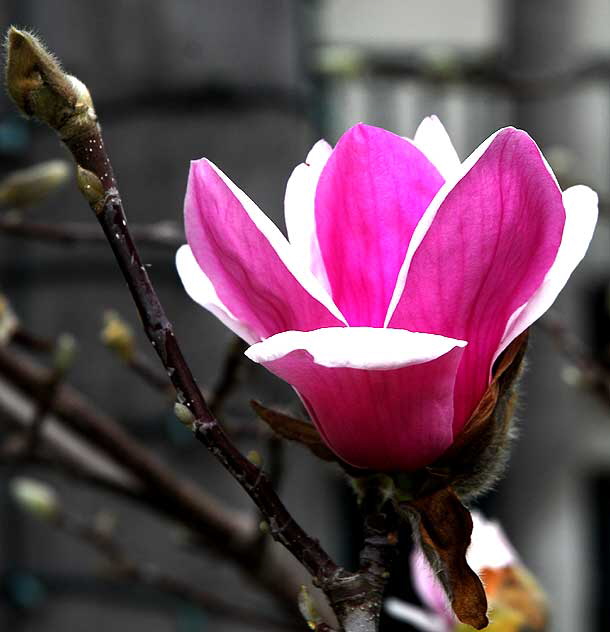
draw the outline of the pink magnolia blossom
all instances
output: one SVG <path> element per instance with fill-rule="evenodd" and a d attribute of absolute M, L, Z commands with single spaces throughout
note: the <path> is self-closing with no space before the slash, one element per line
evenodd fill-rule
<path fill-rule="evenodd" d="M 467 422 L 490 382 L 493 363 L 502 350 L 550 307 L 588 247 L 597 217 L 597 195 L 584 185 L 562 191 L 534 141 L 523 131 L 505 127 L 490 137 L 462 164 L 438 118 L 425 118 L 411 141 L 370 125 L 357 124 L 341 137 L 334 149 L 323 140 L 314 145 L 305 162 L 296 167 L 287 184 L 285 210 L 288 240 L 252 200 L 207 159 L 192 162 L 185 201 L 186 245 L 177 252 L 177 267 L 187 292 L 251 345 L 245 355 L 293 385 L 325 441 L 338 456 L 356 466 L 382 470 L 414 470 L 439 458 Z"/>

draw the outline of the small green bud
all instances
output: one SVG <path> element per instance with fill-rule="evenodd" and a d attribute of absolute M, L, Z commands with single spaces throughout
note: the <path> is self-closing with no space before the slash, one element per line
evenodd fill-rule
<path fill-rule="evenodd" d="M 263 520 L 259 524 L 259 528 L 260 532 L 264 534 L 268 534 L 270 531 L 270 527 L 268 522 Z"/>
<path fill-rule="evenodd" d="M 67 372 L 73 364 L 77 350 L 77 344 L 75 339 L 71 334 L 65 333 L 60 335 L 57 341 L 55 349 L 53 363 L 55 368 L 62 373 Z"/>
<path fill-rule="evenodd" d="M 0 182 L 0 207 L 8 207 L 25 208 L 43 200 L 67 181 L 70 175 L 69 164 L 63 160 L 51 160 L 11 173 Z"/>
<path fill-rule="evenodd" d="M 174 405 L 174 414 L 182 424 L 190 428 L 192 428 L 195 421 L 195 417 L 191 410 L 185 405 L 181 403 L 177 402 Z"/>
<path fill-rule="evenodd" d="M 107 311 L 104 315 L 104 326 L 101 333 L 101 339 L 104 345 L 114 351 L 125 361 L 129 362 L 133 356 L 135 348 L 134 336 L 132 328 L 114 311 Z"/>
<path fill-rule="evenodd" d="M 64 140 L 68 140 L 91 129 L 97 122 L 90 95 L 86 87 L 77 79 L 65 73 L 58 61 L 44 46 L 39 38 L 28 32 L 11 27 L 8 31 L 6 42 L 7 57 L 6 66 L 6 82 L 9 94 L 24 114 L 41 120 L 57 131 Z"/>
<path fill-rule="evenodd" d="M 298 604 L 299 610 L 302 616 L 311 630 L 315 630 L 322 620 L 316 609 L 315 604 L 306 586 L 305 585 L 301 585 L 298 596 Z"/>
<path fill-rule="evenodd" d="M 53 519 L 57 516 L 60 509 L 60 504 L 58 496 L 53 489 L 48 485 L 30 478 L 22 477 L 16 477 L 11 480 L 10 487 L 11 494 L 15 502 L 25 511 L 38 519 L 48 521 Z"/>
<path fill-rule="evenodd" d="M 259 452 L 255 450 L 252 450 L 247 453 L 247 459 L 252 463 L 258 467 L 260 467 L 262 463 L 262 458 Z"/>
<path fill-rule="evenodd" d="M 105 191 L 101 180 L 92 172 L 78 165 L 76 166 L 77 174 L 77 183 L 80 190 L 89 203 L 94 209 L 97 214 L 102 210 L 105 197 Z"/>
<path fill-rule="evenodd" d="M 19 322 L 8 301 L 3 295 L 0 295 L 0 346 L 4 345 L 8 343 L 19 326 Z"/>

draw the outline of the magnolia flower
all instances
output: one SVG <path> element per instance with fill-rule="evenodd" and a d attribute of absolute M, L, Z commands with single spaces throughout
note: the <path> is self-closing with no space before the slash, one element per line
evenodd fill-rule
<path fill-rule="evenodd" d="M 534 579 L 524 566 L 498 523 L 485 519 L 479 512 L 473 511 L 473 529 L 471 541 L 466 558 L 469 566 L 483 578 L 491 614 L 490 631 L 515 632 L 521 629 L 542 630 L 547 620 L 545 596 Z M 394 598 L 387 599 L 385 607 L 390 615 L 413 625 L 424 632 L 451 632 L 462 629 L 452 610 L 443 587 L 420 549 L 416 548 L 411 557 L 411 576 L 415 590 L 427 610 L 422 609 Z"/>
<path fill-rule="evenodd" d="M 439 458 L 467 422 L 490 383 L 493 362 L 508 345 L 548 309 L 587 249 L 597 218 L 597 195 L 584 185 L 562 191 L 534 141 L 524 132 L 506 127 L 490 137 L 462 164 L 439 119 L 425 118 L 412 140 L 360 123 L 347 131 L 334 148 L 320 140 L 290 176 L 284 200 L 288 240 L 252 200 L 207 159 L 192 162 L 185 201 L 185 221 L 188 244 L 177 252 L 177 268 L 187 292 L 251 345 L 245 354 L 294 386 L 326 444 L 341 458 L 355 466 L 381 470 L 415 470 Z"/>

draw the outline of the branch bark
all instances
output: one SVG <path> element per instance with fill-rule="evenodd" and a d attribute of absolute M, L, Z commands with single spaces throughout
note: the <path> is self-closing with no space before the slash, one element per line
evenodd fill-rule
<path fill-rule="evenodd" d="M 65 444 L 84 445 L 88 451 L 98 455 L 94 462 L 102 458 L 106 466 L 93 471 L 93 480 L 104 480 L 114 468 L 119 468 L 121 476 L 112 475 L 110 482 L 113 489 L 121 491 L 124 477 L 128 476 L 127 495 L 153 511 L 185 524 L 218 554 L 230 560 L 258 585 L 276 597 L 287 610 L 296 613 L 295 596 L 304 578 L 297 568 L 271 550 L 263 552 L 256 545 L 259 536 L 256 521 L 250 516 L 229 510 L 199 487 L 175 474 L 173 470 L 126 433 L 115 420 L 98 410 L 82 395 L 68 384 L 61 384 L 58 389 L 48 411 L 54 416 L 45 423 L 42 438 L 54 448 L 53 452 L 64 461 Z M 49 371 L 21 353 L 0 348 L 0 375 L 23 395 L 35 402 L 48 381 Z M 68 469 L 85 465 L 76 458 L 82 449 L 70 448 L 66 462 Z M 19 424 L 24 427 L 31 423 L 31 414 L 26 410 Z M 91 477 L 90 469 L 83 469 L 87 478 Z"/>

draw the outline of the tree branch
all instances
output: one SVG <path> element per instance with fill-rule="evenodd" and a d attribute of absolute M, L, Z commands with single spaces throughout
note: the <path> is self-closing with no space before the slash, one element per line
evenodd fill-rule
<path fill-rule="evenodd" d="M 54 526 L 71 535 L 92 548 L 111 563 L 114 574 L 118 577 L 132 581 L 173 596 L 199 607 L 209 613 L 267 630 L 271 629 L 284 630 L 297 628 L 294 622 L 285 622 L 264 614 L 258 610 L 249 609 L 202 590 L 184 580 L 169 574 L 153 564 L 144 564 L 137 562 L 132 558 L 111 531 L 100 526 L 95 520 L 90 521 L 67 511 L 61 507 L 57 507 L 49 519 Z"/>
<path fill-rule="evenodd" d="M 81 244 L 104 244 L 106 240 L 96 227 L 88 223 L 79 222 L 50 223 L 29 221 L 22 218 L 5 214 L 0 217 L 0 234 L 31 240 L 74 246 Z M 132 229 L 133 234 L 142 245 L 175 251 L 178 247 L 184 243 L 184 232 L 171 222 L 158 222 L 160 223 L 134 225 Z"/>
<path fill-rule="evenodd" d="M 94 446 L 96 452 L 105 458 L 110 458 L 110 463 L 102 471 L 102 475 L 109 467 L 118 467 L 136 482 L 137 494 L 128 494 L 153 511 L 185 524 L 218 554 L 230 560 L 260 586 L 276 597 L 288 610 L 295 611 L 295 596 L 304 578 L 289 561 L 276 555 L 271 551 L 263 552 L 253 546 L 259 537 L 256 521 L 252 517 L 228 510 L 215 499 L 191 482 L 178 476 L 166 465 L 123 430 L 115 420 L 98 410 L 72 387 L 65 383 L 59 386 L 49 410 L 55 416 L 44 424 L 43 438 L 56 447 L 59 441 L 59 454 L 63 456 L 66 430 L 57 426 L 59 421 L 77 435 L 68 442 L 76 446 L 83 442 Z M 47 382 L 49 371 L 22 354 L 0 347 L 0 375 L 21 393 L 35 401 Z M 22 427 L 31 423 L 31 413 L 25 412 L 24 419 L 19 422 Z M 73 447 L 68 454 L 77 457 L 84 449 Z M 96 479 L 101 472 L 95 471 Z"/>

